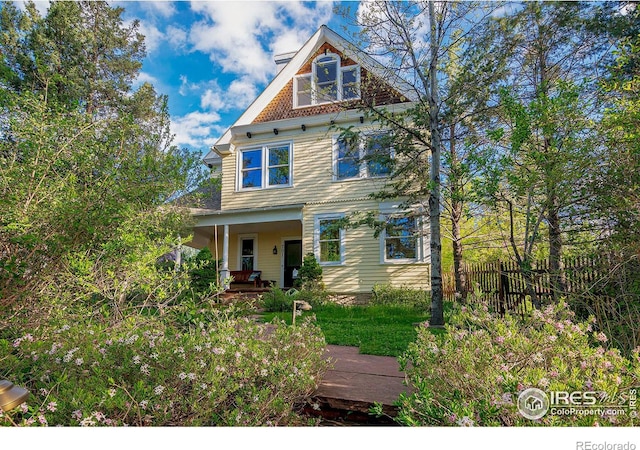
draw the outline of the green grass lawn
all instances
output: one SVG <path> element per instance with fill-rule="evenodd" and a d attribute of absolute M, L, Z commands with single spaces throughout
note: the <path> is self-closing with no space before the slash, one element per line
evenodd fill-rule
<path fill-rule="evenodd" d="M 409 343 L 414 341 L 416 337 L 415 327 L 418 323 L 427 321 L 429 317 L 429 312 L 410 306 L 389 306 L 385 305 L 357 306 L 341 306 L 333 304 L 328 304 L 316 307 L 311 311 L 303 313 L 303 317 L 307 315 L 315 315 L 317 322 L 324 334 L 328 344 L 352 346 L 357 346 L 363 354 L 391 356 L 399 356 L 406 350 Z M 266 313 L 263 321 L 268 322 L 277 317 L 290 324 L 292 319 L 292 312 Z M 302 320 L 297 316 L 296 321 Z M 439 332 L 444 330 L 434 330 Z"/>

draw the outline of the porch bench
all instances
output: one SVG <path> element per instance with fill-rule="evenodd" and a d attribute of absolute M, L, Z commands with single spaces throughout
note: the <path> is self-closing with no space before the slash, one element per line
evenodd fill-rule
<path fill-rule="evenodd" d="M 231 284 L 251 284 L 255 287 L 262 287 L 261 271 L 257 270 L 242 270 L 238 271 L 230 271 L 230 275 L 234 278 Z"/>

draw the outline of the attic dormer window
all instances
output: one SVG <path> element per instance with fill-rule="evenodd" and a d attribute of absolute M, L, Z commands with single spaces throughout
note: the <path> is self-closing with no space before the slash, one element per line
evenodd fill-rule
<path fill-rule="evenodd" d="M 346 100 L 356 99 L 360 97 L 360 67 L 356 65 L 341 66 L 341 60 L 338 54 L 326 53 L 319 56 L 313 60 L 311 73 L 298 75 L 294 79 L 294 107 L 301 107 Z"/>

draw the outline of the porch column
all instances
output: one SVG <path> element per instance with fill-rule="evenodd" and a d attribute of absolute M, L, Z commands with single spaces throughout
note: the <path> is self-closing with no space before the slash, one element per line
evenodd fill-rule
<path fill-rule="evenodd" d="M 229 256 L 229 225 L 224 225 L 223 240 L 222 266 L 220 273 L 221 279 L 221 283 L 223 283 L 223 288 L 228 289 L 230 284 L 226 280 L 229 278 L 230 274 L 228 262 Z"/>

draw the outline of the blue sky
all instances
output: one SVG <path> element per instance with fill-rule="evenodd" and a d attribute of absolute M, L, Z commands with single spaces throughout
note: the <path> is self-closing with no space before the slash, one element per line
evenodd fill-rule
<path fill-rule="evenodd" d="M 136 19 L 140 20 L 140 31 L 145 37 L 147 52 L 140 75 L 135 83 L 151 82 L 159 93 L 168 95 L 174 144 L 207 154 L 210 147 L 253 101 L 275 76 L 274 55 L 297 50 L 324 24 L 346 37 L 344 26 L 348 21 L 333 11 L 338 4 L 355 14 L 359 5 L 359 1 L 336 1 L 263 0 L 247 1 L 205 0 L 195 1 L 107 0 L 110 5 L 124 8 L 123 18 L 127 24 Z M 38 9 L 44 16 L 49 5 L 49 0 L 34 0 Z M 16 0 L 17 5 L 24 7 L 25 0 Z"/>
<path fill-rule="evenodd" d="M 169 106 L 176 145 L 205 152 L 260 93 L 275 75 L 274 55 L 299 49 L 321 24 L 325 24 L 342 34 L 345 20 L 333 12 L 335 3 L 330 1 L 304 2 L 288 0 L 284 1 L 122 1 L 109 3 L 125 8 L 124 18 L 128 21 L 135 19 L 140 20 L 140 30 L 146 37 L 147 55 L 137 82 L 150 81 L 158 92 L 169 95 Z M 346 2 L 353 12 L 358 8 L 358 2 Z"/>

